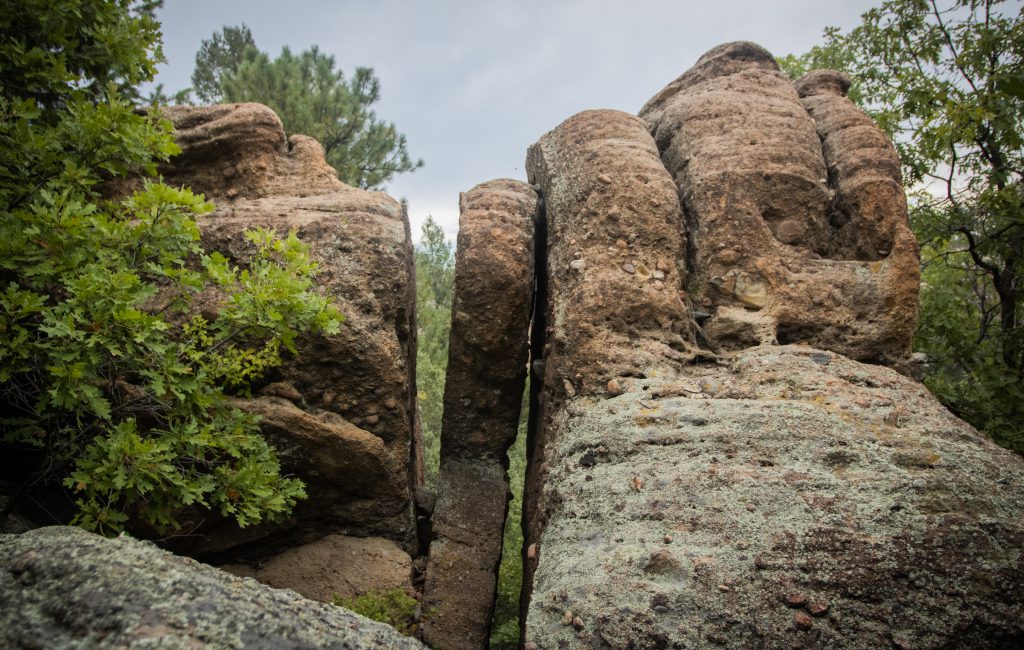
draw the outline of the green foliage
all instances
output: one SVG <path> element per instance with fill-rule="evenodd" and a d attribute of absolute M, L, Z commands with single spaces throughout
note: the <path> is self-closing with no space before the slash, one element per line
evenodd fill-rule
<path fill-rule="evenodd" d="M 915 345 L 933 359 L 926 383 L 951 409 L 1004 444 L 1024 453 L 1021 437 L 1020 397 L 1024 390 L 1024 234 L 1024 131 L 1024 11 L 997 0 L 952 0 L 942 3 L 919 0 L 888 0 L 863 15 L 861 25 L 845 34 L 833 28 L 826 31 L 824 45 L 801 57 L 784 57 L 784 65 L 791 70 L 825 61 L 847 70 L 857 82 L 857 100 L 892 137 L 903 163 L 904 179 L 915 188 L 911 203 L 911 224 L 924 248 L 923 313 Z"/>
<path fill-rule="evenodd" d="M 301 481 L 281 476 L 276 455 L 260 435 L 255 419 L 228 406 L 224 388 L 240 389 L 280 360 L 280 350 L 293 350 L 298 331 L 336 331 L 342 319 L 338 311 L 312 289 L 316 267 L 293 233 L 281 241 L 265 230 L 251 231 L 252 261 L 244 269 L 231 266 L 222 256 L 202 252 L 195 218 L 213 207 L 191 192 L 151 182 L 123 201 L 104 201 L 98 189 L 113 177 L 154 174 L 156 164 L 177 153 L 168 122 L 154 113 L 138 114 L 124 89 L 153 76 L 151 53 L 160 42 L 149 4 L 70 0 L 42 3 L 22 0 L 4 4 L 2 25 L 39 26 L 48 40 L 38 41 L 34 31 L 4 33 L 0 43 L 4 85 L 0 105 L 0 395 L 0 443 L 10 449 L 40 449 L 42 461 L 28 479 L 33 486 L 62 483 L 79 508 L 74 522 L 102 533 L 115 533 L 136 516 L 159 530 L 173 529 L 183 508 L 214 510 L 244 525 L 285 515 L 304 493 Z M 220 296 L 218 316 L 189 318 L 198 296 Z"/>
<path fill-rule="evenodd" d="M 411 597 L 401 588 L 396 588 L 383 592 L 370 592 L 352 599 L 344 599 L 337 595 L 332 599 L 332 604 L 348 609 L 369 619 L 390 625 L 406 636 L 411 636 L 416 630 L 416 614 L 418 606 L 418 601 Z"/>
<path fill-rule="evenodd" d="M 522 559 L 523 546 L 522 511 L 526 466 L 526 445 L 530 387 L 528 379 L 525 389 L 516 441 L 507 453 L 509 464 L 508 472 L 512 496 L 505 522 L 501 562 L 499 568 L 496 602 L 489 647 L 493 650 L 514 650 L 519 647 L 519 603 L 523 572 Z"/>
<path fill-rule="evenodd" d="M 227 27 L 203 42 L 196 57 L 196 68 L 192 78 L 196 93 L 203 101 L 256 102 L 268 105 L 280 116 L 287 131 L 312 136 L 323 145 L 328 163 L 336 169 L 341 180 L 350 185 L 363 188 L 378 188 L 395 174 L 414 171 L 423 165 L 421 160 L 413 161 L 408 154 L 405 136 L 399 133 L 394 124 L 380 121 L 370 107 L 380 99 L 380 83 L 370 68 L 358 68 L 349 79 L 337 68 L 334 57 L 323 53 L 316 46 L 296 55 L 286 46 L 275 60 L 257 48 L 248 27 Z"/>
<path fill-rule="evenodd" d="M 440 439 L 443 410 L 443 396 L 448 356 L 448 338 L 451 321 L 451 306 L 454 272 L 454 258 L 451 245 L 446 239 L 443 231 L 432 217 L 428 217 L 422 228 L 421 240 L 415 251 L 418 337 L 417 356 L 417 390 L 424 444 L 427 480 L 429 486 L 435 486 L 439 467 Z"/>

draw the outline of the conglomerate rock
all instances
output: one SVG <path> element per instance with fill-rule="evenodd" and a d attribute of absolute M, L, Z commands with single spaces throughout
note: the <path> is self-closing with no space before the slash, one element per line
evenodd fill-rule
<path fill-rule="evenodd" d="M 445 650 L 486 648 L 493 609 L 509 491 L 506 453 L 516 436 L 526 376 L 529 325 L 534 291 L 534 224 L 538 210 L 538 198 L 532 187 L 519 181 L 504 179 L 482 183 L 462 195 L 453 292 L 452 319 L 445 390 L 439 481 L 433 519 L 433 536 L 424 587 L 424 641 Z"/>
<path fill-rule="evenodd" d="M 539 556 L 525 636 L 539 648 L 805 647 L 810 648 L 1010 648 L 1024 642 L 1024 460 L 990 442 L 948 412 L 921 385 L 887 368 L 855 362 L 833 353 L 800 346 L 764 346 L 742 351 L 728 366 L 700 365 L 685 379 L 635 378 L 617 398 L 580 397 L 559 411 L 550 424 L 545 461 L 550 467 L 539 506 L 547 523 L 534 551 Z"/>
<path fill-rule="evenodd" d="M 189 553 L 232 559 L 241 551 L 256 557 L 277 549 L 311 542 L 330 533 L 391 538 L 412 553 L 416 547 L 412 492 L 419 474 L 415 420 L 415 289 L 408 219 L 402 206 L 384 193 L 354 189 L 340 182 L 325 161 L 320 144 L 304 135 L 286 138 L 279 119 L 269 108 L 254 103 L 200 107 L 169 107 L 164 112 L 173 123 L 182 153 L 161 169 L 166 182 L 187 184 L 214 202 L 217 210 L 199 220 L 205 249 L 222 253 L 234 263 L 243 264 L 254 251 L 244 232 L 260 226 L 284 235 L 294 229 L 319 265 L 318 289 L 334 301 L 346 318 L 338 335 L 306 337 L 299 342 L 299 353 L 265 380 L 259 399 L 238 402 L 241 408 L 262 415 L 264 431 L 281 452 L 283 470 L 304 480 L 309 494 L 284 525 L 239 529 L 230 521 L 205 526 L 200 537 L 186 537 L 170 546 Z M 213 294 L 204 309 L 216 309 L 218 296 Z"/>
<path fill-rule="evenodd" d="M 1018 647 L 1024 641 L 1024 460 L 988 441 L 943 408 L 921 385 L 880 363 L 903 366 L 917 314 L 918 249 L 908 227 L 896 156 L 884 137 L 843 95 L 847 82 L 839 73 L 814 72 L 793 86 L 764 49 L 747 42 L 718 46 L 647 104 L 641 114 L 651 134 L 636 118 L 610 111 L 587 111 L 569 119 L 531 148 L 527 160 L 530 177 L 544 192 L 547 247 L 540 257 L 533 346 L 544 382 L 533 403 L 526 502 L 525 648 Z"/>
<path fill-rule="evenodd" d="M 391 627 L 366 619 L 342 608 L 305 599 L 291 591 L 277 590 L 161 550 L 126 536 L 110 540 L 73 528 L 49 527 L 17 535 L 0 535 L 0 647 L 25 649 L 108 648 L 226 649 L 231 648 L 302 649 L 321 648 L 370 650 L 423 648 L 419 642 L 401 635 Z"/>
<path fill-rule="evenodd" d="M 716 350 L 736 350 L 760 343 L 804 343 L 838 352 L 855 359 L 893 365 L 906 361 L 916 320 L 919 272 L 917 244 L 908 226 L 898 158 L 883 133 L 843 95 L 849 83 L 839 83 L 837 73 L 814 73 L 800 82 L 798 90 L 779 70 L 771 54 L 755 44 L 739 42 L 715 47 L 650 101 L 640 112 L 655 138 L 663 160 L 679 188 L 692 250 L 691 298 L 711 315 L 704 328 L 707 340 Z"/>

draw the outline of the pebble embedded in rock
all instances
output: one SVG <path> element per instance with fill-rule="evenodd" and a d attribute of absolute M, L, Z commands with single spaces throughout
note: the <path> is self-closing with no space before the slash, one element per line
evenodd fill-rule
<path fill-rule="evenodd" d="M 635 274 L 636 270 L 635 266 L 631 263 L 626 262 L 621 266 L 622 270 L 630 274 Z"/>
<path fill-rule="evenodd" d="M 790 593 L 785 596 L 784 601 L 788 607 L 802 607 L 806 605 L 808 601 L 805 595 L 798 593 Z"/>
<path fill-rule="evenodd" d="M 829 605 L 824 602 L 815 602 L 807 605 L 807 611 L 813 616 L 818 617 L 823 616 L 827 613 L 829 609 Z"/>
<path fill-rule="evenodd" d="M 621 384 L 618 380 L 613 378 L 607 384 L 607 393 L 612 397 L 618 396 L 623 394 L 624 390 Z"/>
<path fill-rule="evenodd" d="M 813 624 L 813 619 L 804 612 L 796 612 L 794 615 L 794 623 L 797 629 L 804 630 L 808 630 L 812 628 Z"/>
<path fill-rule="evenodd" d="M 663 540 L 665 544 L 670 544 L 673 540 L 674 539 L 670 535 L 666 534 L 665 536 L 664 534 Z"/>
<path fill-rule="evenodd" d="M 615 242 L 615 246 L 619 249 L 624 250 L 628 248 L 628 244 L 625 240 L 621 239 L 619 239 Z"/>
<path fill-rule="evenodd" d="M 581 630 L 583 627 L 583 621 L 581 617 L 577 616 L 573 618 L 572 623 L 573 627 L 577 630 Z"/>
<path fill-rule="evenodd" d="M 586 266 L 585 260 L 581 259 L 575 259 L 570 262 L 571 268 L 577 271 L 583 271 Z"/>
<path fill-rule="evenodd" d="M 609 175 L 602 173 L 597 176 L 598 180 L 602 183 L 607 184 L 612 184 L 612 179 Z"/>
<path fill-rule="evenodd" d="M 563 615 L 561 621 L 564 626 L 568 626 L 572 624 L 574 619 L 574 613 L 570 610 L 566 610 Z"/>

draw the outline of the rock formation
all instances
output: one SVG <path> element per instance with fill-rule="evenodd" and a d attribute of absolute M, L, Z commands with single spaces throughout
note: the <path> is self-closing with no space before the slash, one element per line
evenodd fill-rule
<path fill-rule="evenodd" d="M 542 290 L 534 318 L 534 364 L 544 367 L 543 387 L 534 398 L 527 489 L 525 648 L 820 647 L 1008 647 L 1024 643 L 1024 516 L 1024 460 L 992 444 L 946 411 L 921 385 L 878 363 L 904 369 L 917 310 L 917 247 L 909 230 L 897 159 L 881 132 L 842 95 L 848 83 L 839 73 L 813 72 L 795 85 L 782 76 L 770 54 L 748 42 L 716 47 L 645 106 L 639 119 L 611 111 L 587 111 L 569 119 L 530 148 L 526 167 L 544 197 L 547 243 L 537 263 Z"/>
<path fill-rule="evenodd" d="M 259 225 L 283 234 L 295 229 L 319 267 L 319 289 L 332 298 L 346 318 L 339 334 L 301 340 L 298 355 L 268 378 L 257 399 L 239 402 L 239 407 L 261 415 L 265 435 L 279 448 L 285 470 L 306 482 L 309 498 L 299 503 L 287 524 L 239 530 L 232 522 L 203 530 L 205 536 L 176 545 L 176 549 L 207 556 L 238 557 L 234 547 L 260 540 L 250 554 L 265 554 L 269 549 L 308 543 L 330 533 L 391 538 L 411 554 L 416 548 L 412 493 L 419 473 L 415 435 L 415 307 L 411 241 L 407 217 L 401 205 L 383 193 L 359 190 L 343 185 L 325 162 L 320 144 L 304 135 L 286 138 L 280 121 L 270 109 L 253 103 L 204 107 L 174 107 L 166 109 L 183 152 L 161 170 L 166 182 L 186 184 L 216 203 L 217 211 L 200 219 L 204 247 L 243 264 L 252 250 L 243 232 Z"/>
<path fill-rule="evenodd" d="M 433 538 L 424 588 L 424 641 L 445 650 L 486 648 L 495 595 L 509 491 L 506 453 L 516 435 L 526 377 L 527 342 L 534 287 L 534 223 L 538 209 L 537 196 L 531 187 L 519 181 L 498 180 L 481 184 L 462 195 L 445 391 L 439 484 L 433 518 Z"/>
<path fill-rule="evenodd" d="M 857 360 L 893 364 L 905 361 L 917 318 L 918 248 L 908 225 L 898 157 L 882 132 L 844 96 L 848 83 L 837 73 L 814 72 L 795 86 L 779 70 L 771 54 L 756 45 L 742 42 L 717 46 L 647 103 L 640 113 L 653 133 L 665 165 L 677 184 L 693 255 L 690 261 L 692 299 L 711 316 L 703 327 L 708 342 L 715 350 L 736 350 L 761 343 L 804 343 L 835 351 Z"/>
<path fill-rule="evenodd" d="M 424 647 L 386 625 L 363 618 L 344 609 L 304 599 L 293 592 L 273 589 L 171 554 L 126 536 L 108 540 L 73 528 L 50 527 L 15 535 L 0 535 L 0 646 L 7 648 L 263 648 L 412 649 Z"/>

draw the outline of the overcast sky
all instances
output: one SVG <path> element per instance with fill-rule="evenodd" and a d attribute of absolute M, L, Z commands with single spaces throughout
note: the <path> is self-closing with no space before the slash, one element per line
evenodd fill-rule
<path fill-rule="evenodd" d="M 225 25 L 248 24 L 260 49 L 276 55 L 285 44 L 297 52 L 314 45 L 335 56 L 340 67 L 348 73 L 358 66 L 373 67 L 381 82 L 382 98 L 375 108 L 379 117 L 392 122 L 407 136 L 410 154 L 425 161 L 423 169 L 394 178 L 386 189 L 393 197 L 408 199 L 415 238 L 424 219 L 431 213 L 451 237 L 457 230 L 459 192 L 492 178 L 507 177 L 525 180 L 524 161 L 527 147 L 571 115 L 590 108 L 612 108 L 634 113 L 653 95 L 715 45 L 734 40 L 753 40 L 778 55 L 803 52 L 819 42 L 827 25 L 850 28 L 859 23 L 859 15 L 881 0 L 433 0 L 166 0 L 161 16 L 167 62 L 157 79 L 171 92 L 188 86 L 199 42 Z"/>

